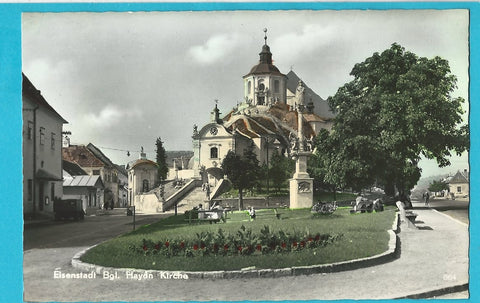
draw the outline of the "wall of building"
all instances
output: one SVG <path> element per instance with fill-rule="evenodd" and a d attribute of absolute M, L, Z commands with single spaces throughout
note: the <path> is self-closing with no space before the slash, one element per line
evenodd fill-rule
<path fill-rule="evenodd" d="M 34 211 L 33 203 L 35 200 L 35 212 L 40 213 L 53 214 L 53 201 L 55 197 L 62 198 L 63 192 L 62 181 L 42 180 L 37 180 L 34 187 L 34 172 L 41 168 L 47 173 L 62 179 L 62 157 L 61 153 L 62 143 L 61 144 L 63 122 L 58 116 L 41 106 L 36 111 L 32 110 L 37 106 L 29 95 L 23 95 L 23 167 L 24 185 L 23 190 L 24 196 L 23 200 L 24 214 L 30 216 Z M 34 154 L 34 137 L 35 135 L 36 145 L 35 156 Z M 43 190 L 43 198 L 39 196 Z M 35 186 L 35 192 L 32 191 Z"/>
<path fill-rule="evenodd" d="M 71 198 L 80 199 L 82 200 L 82 205 L 83 209 L 87 215 L 94 214 L 97 210 L 102 208 L 104 203 L 103 198 L 103 190 L 92 187 L 64 187 L 64 194 L 63 199 L 67 199 Z"/>
<path fill-rule="evenodd" d="M 450 184 L 449 183 L 450 193 L 454 193 L 455 196 L 461 197 L 467 195 L 469 195 L 469 184 L 467 183 L 452 183 L 454 184 Z"/>
<path fill-rule="evenodd" d="M 279 75 L 272 75 L 267 74 L 263 75 L 250 75 L 244 79 L 244 95 L 247 100 L 251 100 L 252 104 L 259 105 L 257 96 L 259 92 L 263 92 L 265 97 L 264 105 L 267 104 L 274 104 L 275 102 L 279 102 L 286 103 L 287 90 L 286 83 L 286 77 Z M 262 83 L 265 87 L 263 91 L 259 91 L 259 85 Z M 278 81 L 278 90 L 275 89 L 275 81 Z"/>

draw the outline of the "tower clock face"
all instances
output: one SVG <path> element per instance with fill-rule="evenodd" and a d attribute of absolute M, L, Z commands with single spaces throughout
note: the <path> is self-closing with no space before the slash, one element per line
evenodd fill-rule
<path fill-rule="evenodd" d="M 216 135 L 218 133 L 218 129 L 216 127 L 212 127 L 211 129 L 210 127 L 210 132 L 212 135 Z"/>

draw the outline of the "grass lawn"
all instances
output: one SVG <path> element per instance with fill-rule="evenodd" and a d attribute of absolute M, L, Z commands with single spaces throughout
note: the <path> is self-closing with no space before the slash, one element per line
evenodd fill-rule
<path fill-rule="evenodd" d="M 257 220 L 250 221 L 246 212 L 239 212 L 229 213 L 226 223 L 211 224 L 203 223 L 190 225 L 184 219 L 183 215 L 173 216 L 145 226 L 104 243 L 92 249 L 82 257 L 82 261 L 109 267 L 138 268 L 145 269 L 199 271 L 208 270 L 234 270 L 255 266 L 255 268 L 279 268 L 330 263 L 372 256 L 388 250 L 389 235 L 387 230 L 391 229 L 395 214 L 395 208 L 387 207 L 385 211 L 377 213 L 350 214 L 348 208 L 338 208 L 333 215 L 313 216 L 309 209 L 280 209 L 281 219 L 276 219 L 273 209 L 257 210 Z M 218 256 L 213 255 L 189 257 L 183 256 L 166 257 L 158 254 L 143 255 L 128 248 L 132 245 L 141 247 L 143 239 L 155 241 L 181 241 L 195 238 L 197 233 L 204 231 L 211 231 L 216 233 L 220 227 L 226 233 L 237 233 L 243 224 L 255 234 L 259 234 L 261 229 L 267 226 L 274 232 L 282 231 L 292 233 L 293 231 L 337 235 L 342 235 L 339 239 L 325 246 L 306 249 L 284 253 L 278 253 L 265 255 L 259 254 L 248 255 Z"/>

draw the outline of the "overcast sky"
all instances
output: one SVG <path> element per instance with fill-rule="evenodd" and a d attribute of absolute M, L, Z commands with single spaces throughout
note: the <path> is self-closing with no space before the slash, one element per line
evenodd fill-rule
<path fill-rule="evenodd" d="M 24 13 L 22 20 L 23 71 L 51 105 L 69 122 L 63 128 L 72 132 L 71 139 L 72 144 L 95 144 L 116 163 L 123 164 L 137 158 L 141 145 L 146 149 L 148 158 L 155 159 L 155 138 L 161 137 L 167 150 L 192 150 L 191 137 L 194 123 L 200 126 L 207 123 L 216 98 L 222 113 L 226 113 L 243 98 L 243 77 L 258 61 L 264 35 L 263 29 L 268 28 L 268 43 L 273 54 L 274 63 L 285 75 L 291 68 L 309 86 L 324 99 L 334 94 L 340 86 L 352 79 L 349 74 L 355 63 L 361 62 L 376 52 L 382 52 L 395 42 L 420 56 L 431 57 L 438 55 L 450 62 L 452 73 L 458 77 L 458 89 L 454 95 L 468 99 L 468 10 L 345 11 L 272 11 L 91 13 Z M 454 166 L 443 170 L 435 169 L 435 162 L 428 161 L 422 163 L 425 176 L 468 168 L 467 155 L 452 159 Z M 131 154 L 130 158 L 125 154 L 128 149 Z"/>

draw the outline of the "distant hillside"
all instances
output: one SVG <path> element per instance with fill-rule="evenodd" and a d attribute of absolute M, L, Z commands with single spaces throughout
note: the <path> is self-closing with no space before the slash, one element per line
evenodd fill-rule
<path fill-rule="evenodd" d="M 168 167 L 173 167 L 173 159 L 175 158 L 179 158 L 183 157 L 185 159 L 189 159 L 194 156 L 192 155 L 194 154 L 193 151 L 166 151 L 166 157 L 167 155 L 166 162 Z"/>

